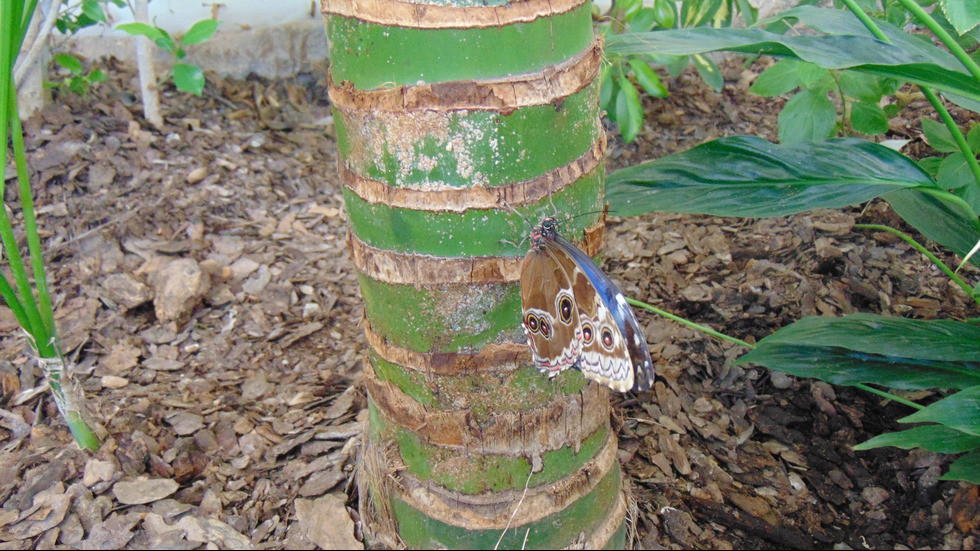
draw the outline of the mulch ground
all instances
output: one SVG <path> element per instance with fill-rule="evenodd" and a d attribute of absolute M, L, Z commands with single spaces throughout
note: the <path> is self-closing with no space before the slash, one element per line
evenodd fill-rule
<path fill-rule="evenodd" d="M 79 451 L 58 415 L 10 311 L 0 307 L 0 548 L 307 548 L 358 544 L 360 536 L 352 471 L 366 402 L 360 380 L 366 345 L 359 324 L 362 308 L 353 267 L 344 249 L 345 219 L 336 169 L 332 120 L 322 75 L 302 75 L 283 81 L 211 79 L 203 99 L 164 90 L 165 130 L 150 129 L 141 119 L 134 75 L 109 62 L 110 80 L 83 97 L 63 94 L 25 125 L 44 250 L 64 349 L 76 359 L 78 380 L 108 437 L 98 454 Z M 744 351 L 653 315 L 640 313 L 659 377 L 653 393 L 614 396 L 621 459 L 639 506 L 634 524 L 642 548 L 975 548 L 978 532 L 976 486 L 939 479 L 952 457 L 890 448 L 856 453 L 851 446 L 884 431 L 896 430 L 907 409 L 866 393 L 731 363 Z M 853 230 L 856 222 L 885 223 L 906 229 L 884 202 L 874 201 L 851 209 L 817 211 L 779 219 L 731 219 L 658 213 L 630 219 L 610 218 L 604 266 L 627 294 L 733 336 L 755 341 L 803 316 L 872 312 L 924 319 L 977 317 L 978 309 L 927 260 L 890 235 Z M 752 134 L 774 140 L 780 101 L 753 97 L 746 90 L 762 66 L 725 62 L 726 88 L 715 94 L 690 71 L 673 82 L 668 100 L 646 100 L 647 127 L 632 145 L 610 134 L 609 170 L 676 152 L 723 135 Z M 924 101 L 892 124 L 892 137 L 910 138 L 913 154 L 928 151 L 917 131 Z M 13 180 L 6 198 L 20 220 Z M 975 282 L 979 270 L 967 267 L 964 276 Z"/>

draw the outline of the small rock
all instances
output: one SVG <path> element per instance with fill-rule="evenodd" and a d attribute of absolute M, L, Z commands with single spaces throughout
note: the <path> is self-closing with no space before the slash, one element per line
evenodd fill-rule
<path fill-rule="evenodd" d="M 241 280 L 249 276 L 260 267 L 259 263 L 247 257 L 243 257 L 233 262 L 230 267 L 232 278 L 236 280 Z"/>
<path fill-rule="evenodd" d="M 185 436 L 193 434 L 202 428 L 204 425 L 202 416 L 186 411 L 180 411 L 166 417 L 167 422 L 173 427 L 175 433 L 180 436 Z"/>
<path fill-rule="evenodd" d="M 149 479 L 147 480 L 134 480 L 117 482 L 113 487 L 112 491 L 119 502 L 128 505 L 147 504 L 165 498 L 176 492 L 179 486 L 176 481 L 169 479 Z"/>
<path fill-rule="evenodd" d="M 111 375 L 101 377 L 101 383 L 103 387 L 117 389 L 122 388 L 128 385 L 129 381 L 125 378 Z"/>
<path fill-rule="evenodd" d="M 872 507 L 877 507 L 889 499 L 890 495 L 886 489 L 872 486 L 864 488 L 861 493 L 863 499 Z"/>
<path fill-rule="evenodd" d="M 153 292 L 148 286 L 137 280 L 128 274 L 113 274 L 106 277 L 102 285 L 109 297 L 118 304 L 124 307 L 126 310 L 134 308 L 149 301 L 153 298 Z"/>
<path fill-rule="evenodd" d="M 792 386 L 794 379 L 793 377 L 784 373 L 776 371 L 772 371 L 770 374 L 770 379 L 774 387 L 778 389 L 786 389 Z"/>
<path fill-rule="evenodd" d="M 124 341 L 113 346 L 108 355 L 102 358 L 99 362 L 100 367 L 105 369 L 112 373 L 120 373 L 129 371 L 138 364 L 139 358 L 142 353 L 141 349 Z"/>
<path fill-rule="evenodd" d="M 155 275 L 155 294 L 154 305 L 157 318 L 162 321 L 182 321 L 188 317 L 200 300 L 207 292 L 210 286 L 209 276 L 198 264 L 195 260 L 188 258 L 182 258 L 171 262 L 165 266 Z"/>
<path fill-rule="evenodd" d="M 191 185 L 195 184 L 201 181 L 208 175 L 208 171 L 206 167 L 199 167 L 192 170 L 187 174 L 186 179 L 187 183 Z"/>
<path fill-rule="evenodd" d="M 364 549 L 363 544 L 354 537 L 354 523 L 347 511 L 343 499 L 333 493 L 315 500 L 299 499 L 295 500 L 296 517 L 301 531 L 309 541 L 326 550 L 341 549 Z"/>
<path fill-rule="evenodd" d="M 85 487 L 90 488 L 100 482 L 107 482 L 112 480 L 114 473 L 118 470 L 118 466 L 112 461 L 104 461 L 93 458 L 88 460 L 85 466 L 82 482 Z"/>
<path fill-rule="evenodd" d="M 258 269 L 256 274 L 247 280 L 242 285 L 242 290 L 249 294 L 257 294 L 265 288 L 271 280 L 271 274 L 267 265 L 262 264 Z"/>

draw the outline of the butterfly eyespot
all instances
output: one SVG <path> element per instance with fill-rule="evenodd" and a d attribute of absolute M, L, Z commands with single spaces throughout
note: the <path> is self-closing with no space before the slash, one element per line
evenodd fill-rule
<path fill-rule="evenodd" d="M 614 340 L 612 332 L 609 328 L 604 328 L 601 333 L 601 341 L 604 347 L 611 350 L 613 348 Z"/>
<path fill-rule="evenodd" d="M 583 344 L 588 345 L 592 343 L 594 335 L 593 327 L 589 324 L 583 324 L 582 326 Z"/>
<path fill-rule="evenodd" d="M 527 314 L 525 321 L 525 325 L 532 333 L 537 332 L 539 328 L 539 324 L 537 316 L 533 314 Z"/>
<path fill-rule="evenodd" d="M 570 323 L 572 319 L 572 315 L 573 305 L 571 299 L 567 296 L 561 296 L 558 303 L 559 316 L 561 321 L 566 324 Z"/>
<path fill-rule="evenodd" d="M 546 320 L 542 319 L 540 322 L 540 330 L 542 335 L 547 338 L 550 338 L 551 334 L 551 326 Z"/>

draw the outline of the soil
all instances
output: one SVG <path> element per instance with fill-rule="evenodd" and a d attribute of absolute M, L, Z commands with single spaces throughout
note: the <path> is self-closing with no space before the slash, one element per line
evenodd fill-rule
<path fill-rule="evenodd" d="M 91 455 L 74 446 L 8 309 L 0 308 L 0 474 L 0 547 L 5 548 L 311 548 L 361 538 L 352 479 L 358 420 L 363 418 L 361 302 L 353 267 L 345 250 L 345 219 L 335 164 L 336 147 L 323 75 L 302 75 L 284 81 L 210 79 L 205 96 L 197 99 L 163 87 L 166 128 L 155 131 L 141 119 L 135 75 L 109 62 L 110 79 L 81 97 L 55 90 L 55 101 L 25 124 L 40 229 L 64 350 L 75 358 L 78 380 L 108 435 L 100 452 Z M 651 314 L 640 313 L 659 377 L 653 393 L 613 396 L 622 462 L 638 505 L 633 518 L 639 548 L 975 548 L 978 536 L 977 487 L 939 478 L 954 457 L 890 448 L 856 453 L 851 446 L 899 426 L 908 409 L 860 391 L 731 364 L 744 350 Z M 977 317 L 977 308 L 928 261 L 891 235 L 852 229 L 854 222 L 884 223 L 910 231 L 881 200 L 851 208 L 756 220 L 656 213 L 632 219 L 609 218 L 604 267 L 627 294 L 727 334 L 753 342 L 804 316 L 872 312 L 924 319 Z M 776 117 L 783 100 L 754 97 L 746 90 L 765 65 L 724 62 L 725 88 L 717 94 L 690 70 L 671 82 L 671 98 L 645 101 L 647 126 L 634 143 L 626 145 L 611 131 L 608 170 L 671 154 L 723 135 L 750 134 L 776 140 Z M 929 107 L 918 100 L 893 124 L 889 138 L 908 138 L 914 156 L 928 154 L 916 121 Z M 9 179 L 7 201 L 22 228 L 15 182 Z M 166 284 L 175 280 L 191 292 L 177 297 Z M 976 282 L 979 270 L 967 266 L 963 277 Z M 930 246 L 949 265 L 957 260 Z"/>

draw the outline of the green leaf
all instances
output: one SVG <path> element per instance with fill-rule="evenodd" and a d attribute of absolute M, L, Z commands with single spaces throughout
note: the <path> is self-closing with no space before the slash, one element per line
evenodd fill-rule
<path fill-rule="evenodd" d="M 972 124 L 966 136 L 967 142 L 971 150 L 975 153 L 980 153 L 980 124 Z"/>
<path fill-rule="evenodd" d="M 605 47 L 610 54 L 643 54 L 695 55 L 716 51 L 734 51 L 752 54 L 765 54 L 795 58 L 815 63 L 827 69 L 853 69 L 880 76 L 889 77 L 931 87 L 980 102 L 980 87 L 951 54 L 925 43 L 911 39 L 899 31 L 897 37 L 901 42 L 889 45 L 868 36 L 841 36 L 781 35 L 757 29 L 718 29 L 696 28 L 658 31 L 647 33 L 627 33 L 610 36 Z M 835 12 L 835 10 L 816 10 L 822 12 Z"/>
<path fill-rule="evenodd" d="M 655 0 L 653 8 L 655 12 L 655 19 L 659 26 L 665 29 L 669 29 L 674 27 L 677 19 L 677 11 L 675 3 L 670 0 Z"/>
<path fill-rule="evenodd" d="M 798 376 L 815 377 L 835 384 L 848 385 L 873 383 L 899 389 L 946 388 L 966 388 L 980 385 L 980 324 L 947 320 L 915 320 L 866 314 L 855 314 L 839 318 L 821 317 L 806 317 L 759 341 L 757 348 L 737 359 L 736 364 L 753 363 Z M 919 421 L 937 421 L 933 419 L 915 419 Z"/>
<path fill-rule="evenodd" d="M 804 87 L 812 87 L 815 83 L 829 75 L 829 71 L 816 64 L 808 62 L 802 62 L 797 65 L 797 69 L 801 82 Z"/>
<path fill-rule="evenodd" d="M 173 76 L 174 82 L 179 90 L 192 93 L 198 96 L 202 94 L 205 83 L 205 78 L 200 68 L 196 66 L 184 63 L 176 62 L 173 68 Z"/>
<path fill-rule="evenodd" d="M 902 431 L 881 434 L 855 446 L 853 450 L 862 451 L 889 446 L 905 449 L 921 448 L 938 453 L 960 453 L 971 450 L 980 446 L 980 436 L 975 436 L 941 425 L 929 424 Z"/>
<path fill-rule="evenodd" d="M 972 173 L 967 163 L 966 158 L 962 153 L 957 152 L 949 155 L 941 162 L 936 178 L 938 184 L 945 189 L 955 189 L 976 183 Z"/>
<path fill-rule="evenodd" d="M 631 82 L 626 79 L 619 80 L 619 91 L 616 98 L 616 119 L 620 129 L 621 134 L 625 142 L 629 143 L 633 141 L 638 134 L 642 127 L 643 119 L 643 113 L 642 104 L 638 92 Z"/>
<path fill-rule="evenodd" d="M 694 55 L 690 57 L 692 63 L 702 79 L 707 84 L 716 92 L 720 92 L 724 84 L 723 76 L 716 64 L 707 57 L 703 55 Z"/>
<path fill-rule="evenodd" d="M 894 211 L 926 237 L 937 242 L 964 258 L 974 244 L 980 240 L 980 224 L 975 210 L 961 199 L 943 190 L 937 188 L 932 190 L 922 189 L 906 189 L 890 192 L 882 197 L 892 205 Z M 980 266 L 980 259 L 976 255 L 969 261 L 975 265 Z"/>
<path fill-rule="evenodd" d="M 788 100 L 778 116 L 779 136 L 780 142 L 787 144 L 806 142 L 815 142 L 824 140 L 831 136 L 837 121 L 837 112 L 832 102 L 827 98 L 825 93 L 812 90 L 805 90 L 798 93 Z"/>
<path fill-rule="evenodd" d="M 632 58 L 629 62 L 638 83 L 649 96 L 657 98 L 664 98 L 669 96 L 669 92 L 666 87 L 662 84 L 658 75 L 647 63 L 640 59 Z"/>
<path fill-rule="evenodd" d="M 83 0 L 81 6 L 81 10 L 84 15 L 93 21 L 105 23 L 106 19 L 102 4 L 97 0 Z"/>
<path fill-rule="evenodd" d="M 887 192 L 914 186 L 935 186 L 931 177 L 907 157 L 878 144 L 852 138 L 836 139 L 818 143 L 776 145 L 757 137 L 737 136 L 712 141 L 683 152 L 613 172 L 607 180 L 607 199 L 617 216 L 634 216 L 653 211 L 709 214 L 719 216 L 743 216 L 752 217 L 783 216 L 817 208 L 835 208 L 860 203 Z"/>
<path fill-rule="evenodd" d="M 797 69 L 800 63 L 797 59 L 786 58 L 778 61 L 760 74 L 749 88 L 749 92 L 765 97 L 772 97 L 788 93 L 803 84 Z"/>
<path fill-rule="evenodd" d="M 642 8 L 629 22 L 629 29 L 634 32 L 643 32 L 651 30 L 657 23 L 656 18 L 656 11 L 652 8 Z"/>
<path fill-rule="evenodd" d="M 920 119 L 923 132 L 928 143 L 933 149 L 940 152 L 947 153 L 958 152 L 959 148 L 953 138 L 949 130 L 943 123 L 924 117 Z"/>
<path fill-rule="evenodd" d="M 166 41 L 169 37 L 162 29 L 145 23 L 136 22 L 117 24 L 116 29 L 135 36 L 143 36 L 158 44 L 162 40 Z"/>
<path fill-rule="evenodd" d="M 751 27 L 755 25 L 758 15 L 758 10 L 747 0 L 736 0 L 736 4 L 738 11 L 743 17 L 746 26 Z"/>
<path fill-rule="evenodd" d="M 976 450 L 959 458 L 950 465 L 948 472 L 940 477 L 940 480 L 962 480 L 974 484 L 980 484 L 980 450 Z"/>
<path fill-rule="evenodd" d="M 937 423 L 976 436 L 980 436 L 980 386 L 972 386 L 934 403 L 910 415 L 899 420 L 899 422 L 906 423 L 928 422 Z"/>
<path fill-rule="evenodd" d="M 64 68 L 74 75 L 80 74 L 84 68 L 82 62 L 72 55 L 63 53 L 59 53 L 54 56 L 53 59 L 55 63 Z"/>
<path fill-rule="evenodd" d="M 980 3 L 975 1 L 957 0 L 942 0 L 941 5 L 948 20 L 960 35 L 961 35 L 975 28 L 980 22 Z"/>
<path fill-rule="evenodd" d="M 96 70 L 91 71 L 87 78 L 90 82 L 97 83 L 104 82 L 107 77 L 106 73 L 98 69 L 94 69 Z"/>
<path fill-rule="evenodd" d="M 858 132 L 869 135 L 876 135 L 885 133 L 889 130 L 888 119 L 884 111 L 875 103 L 867 103 L 860 101 L 851 103 L 850 119 L 852 127 Z"/>
<path fill-rule="evenodd" d="M 181 44 L 186 45 L 191 45 L 203 43 L 212 37 L 221 21 L 210 19 L 197 21 L 181 39 Z"/>
<path fill-rule="evenodd" d="M 882 90 L 879 79 L 873 76 L 853 71 L 846 71 L 841 74 L 839 82 L 841 89 L 846 96 L 869 103 L 876 103 L 882 98 Z"/>
<path fill-rule="evenodd" d="M 614 71 L 611 63 L 604 63 L 602 67 L 601 74 L 600 108 L 611 113 L 614 95 L 617 91 L 616 84 L 613 75 Z"/>

